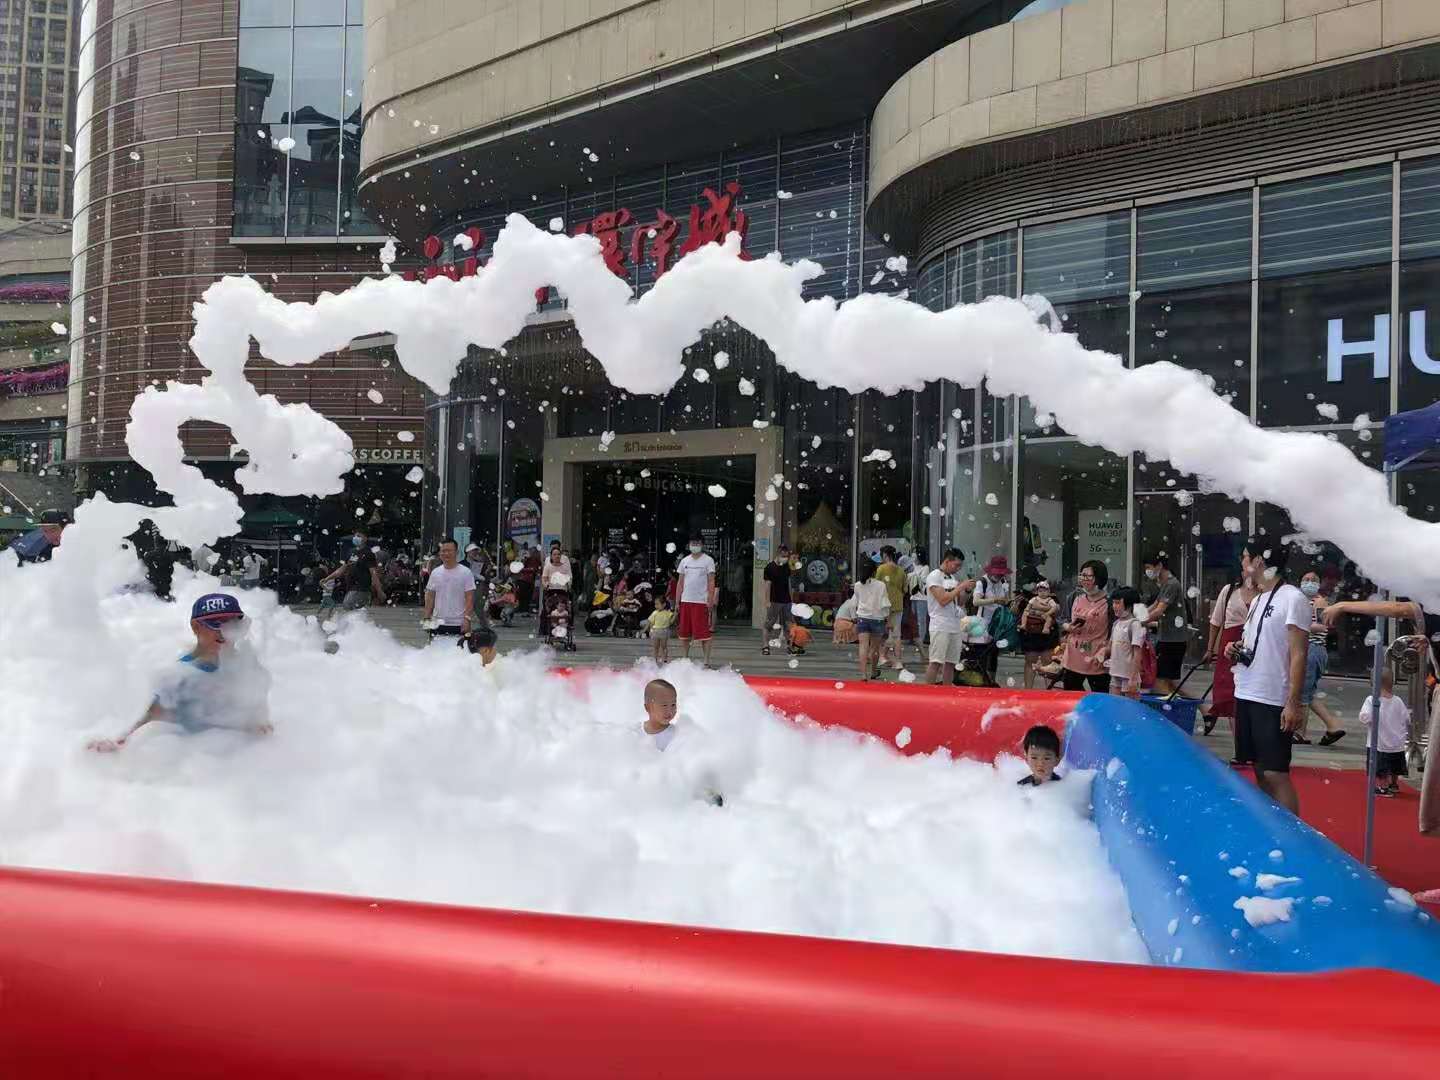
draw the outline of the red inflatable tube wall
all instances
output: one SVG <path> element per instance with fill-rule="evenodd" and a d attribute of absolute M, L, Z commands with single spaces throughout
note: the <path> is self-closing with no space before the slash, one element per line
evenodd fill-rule
<path fill-rule="evenodd" d="M 1354 1078 L 1379 1069 L 1387 1077 L 1433 1077 L 1440 1040 L 1440 986 L 1387 971 L 1318 976 L 1255 976 L 1071 962 L 154 881 L 19 871 L 0 871 L 0 1061 L 7 1079 L 102 1077 L 509 1078 L 556 1080 L 602 1077 L 740 1078 L 1179 1077 Z M 1304 1002 L 1303 1031 L 1291 1018 Z"/>
<path fill-rule="evenodd" d="M 750 677 L 745 680 L 769 705 L 794 718 L 805 716 L 825 726 L 842 726 L 875 735 L 891 743 L 903 727 L 910 727 L 911 739 L 903 749 L 906 754 L 930 753 L 942 747 L 954 754 L 991 762 L 999 752 L 1018 753 L 1024 734 L 1032 725 L 1043 724 L 1052 727 L 1063 739 L 1067 716 L 1082 695 L 1057 691 L 1015 692 L 976 688 Z"/>

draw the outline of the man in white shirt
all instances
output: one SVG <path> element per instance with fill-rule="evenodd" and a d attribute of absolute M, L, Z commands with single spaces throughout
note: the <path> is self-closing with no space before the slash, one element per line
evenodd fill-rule
<path fill-rule="evenodd" d="M 1306 708 L 1301 704 L 1310 629 L 1314 620 L 1310 602 L 1300 589 L 1283 581 L 1290 551 L 1282 545 L 1269 547 L 1252 539 L 1242 553 L 1242 570 L 1258 592 L 1251 604 L 1240 640 L 1228 646 L 1228 654 L 1235 665 L 1237 757 L 1252 757 L 1258 785 L 1277 802 L 1299 815 L 1298 796 L 1289 774 L 1292 745 L 1291 734 L 1302 724 Z"/>
<path fill-rule="evenodd" d="M 458 564 L 458 544 L 452 539 L 441 540 L 439 548 L 441 564 L 431 571 L 426 584 L 424 596 L 424 619 L 422 623 L 432 637 L 469 635 L 474 611 L 475 579 L 470 567 Z"/>
<path fill-rule="evenodd" d="M 265 561 L 252 550 L 248 550 L 242 561 L 242 579 L 241 584 L 242 588 L 251 589 L 259 586 L 264 562 Z"/>
<path fill-rule="evenodd" d="M 710 666 L 712 645 L 711 609 L 716 601 L 716 563 L 703 549 L 703 540 L 697 535 L 689 541 L 689 554 L 680 560 L 677 567 L 679 578 L 679 611 L 677 635 L 682 649 L 682 656 L 688 660 L 692 639 L 701 642 L 706 666 Z"/>
<path fill-rule="evenodd" d="M 961 658 L 964 641 L 962 629 L 963 607 L 972 586 L 971 582 L 957 580 L 957 575 L 963 562 L 963 555 L 958 549 L 950 548 L 944 552 L 940 566 L 929 574 L 924 584 L 931 641 L 927 674 L 927 682 L 948 684 L 953 681 L 955 669 Z"/>

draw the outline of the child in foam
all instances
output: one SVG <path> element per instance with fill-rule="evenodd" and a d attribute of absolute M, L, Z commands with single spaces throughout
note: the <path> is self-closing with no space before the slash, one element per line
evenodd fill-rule
<path fill-rule="evenodd" d="M 472 629 L 457 641 L 457 646 L 467 647 L 472 654 L 480 656 L 483 666 L 488 667 L 494 663 L 497 657 L 497 637 L 493 629 L 487 625 L 480 625 Z"/>
<path fill-rule="evenodd" d="M 270 678 L 251 653 L 238 654 L 236 650 L 248 630 L 239 601 L 230 594 L 216 593 L 201 596 L 192 607 L 190 624 L 195 637 L 194 647 L 179 659 L 180 667 L 165 677 L 145 715 L 120 737 L 93 739 L 87 748 L 101 753 L 118 752 L 143 727 L 159 720 L 173 724 L 188 734 L 214 728 L 228 728 L 265 736 L 273 730 L 265 711 Z"/>
<path fill-rule="evenodd" d="M 644 706 L 646 718 L 642 726 L 643 733 L 652 740 L 656 749 L 662 752 L 666 751 L 684 729 L 682 725 L 677 725 L 678 695 L 674 685 L 665 679 L 654 679 L 647 683 L 644 690 Z M 714 806 L 724 806 L 723 797 L 712 782 L 706 781 L 699 793 L 699 797 Z"/>
<path fill-rule="evenodd" d="M 1048 726 L 1038 724 L 1027 731 L 1022 744 L 1030 774 L 1017 782 L 1018 786 L 1038 786 L 1063 779 L 1056 771 L 1060 760 L 1060 741 L 1056 732 Z"/>
<path fill-rule="evenodd" d="M 1376 747 L 1378 752 L 1376 796 L 1393 797 L 1399 793 L 1398 777 L 1408 775 L 1406 756 L 1411 716 L 1406 702 L 1394 695 L 1394 675 L 1388 667 L 1381 672 L 1381 700 L 1376 723 L 1373 697 L 1366 697 L 1359 714 L 1360 722 L 1370 730 L 1367 745 Z"/>

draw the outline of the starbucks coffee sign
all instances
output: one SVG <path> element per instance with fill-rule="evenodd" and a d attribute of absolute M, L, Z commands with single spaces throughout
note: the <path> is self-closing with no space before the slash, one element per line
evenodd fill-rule
<path fill-rule="evenodd" d="M 355 448 L 353 457 L 357 463 L 385 464 L 423 464 L 423 449 L 418 447 L 388 447 L 384 448 Z"/>

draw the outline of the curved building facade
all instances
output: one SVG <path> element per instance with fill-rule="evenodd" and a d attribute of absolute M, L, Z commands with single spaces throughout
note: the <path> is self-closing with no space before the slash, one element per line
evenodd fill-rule
<path fill-rule="evenodd" d="M 937 310 L 986 295 L 1043 294 L 1083 344 L 1117 354 L 1133 367 L 1165 359 L 1201 372 L 1240 410 L 1261 426 L 1324 432 L 1379 469 L 1385 417 L 1440 397 L 1439 338 L 1428 315 L 1440 281 L 1440 5 L 1299 0 L 1239 4 L 1190 0 L 1078 0 L 960 39 L 915 65 L 885 93 L 873 115 L 869 224 L 892 234 L 916 259 L 915 299 Z M 1028 572 L 1067 579 L 1085 558 L 1105 558 L 1113 575 L 1134 582 L 1146 554 L 1163 552 L 1204 608 L 1233 573 L 1243 534 L 1288 538 L 1296 532 L 1282 510 L 1209 492 L 1162 461 L 1119 457 L 1078 442 L 1021 400 L 944 386 L 947 438 L 933 472 L 951 481 L 939 531 L 967 550 L 1005 549 Z M 1296 536 L 1327 593 L 1347 596 L 1372 592 L 1343 551 Z M 1440 521 L 1440 484 L 1405 476 L 1394 493 L 1414 516 Z M 1357 638 L 1332 641 L 1332 667 L 1362 671 L 1367 650 Z M 1008 513 L 974 515 L 966 508 L 982 493 L 995 494 Z"/>
<path fill-rule="evenodd" d="M 146 486 L 126 457 L 124 433 L 130 402 L 146 386 L 169 379 L 198 380 L 204 373 L 188 349 L 192 307 L 208 286 L 226 274 L 249 273 L 282 300 L 308 300 L 379 273 L 380 230 L 354 204 L 363 46 L 360 2 L 342 0 L 86 0 L 81 13 L 67 458 L 77 466 L 78 488 L 141 498 Z M 347 430 L 376 484 L 408 500 L 414 488 L 402 476 L 414 463 L 391 449 L 396 433 L 424 423 L 419 387 L 393 364 L 387 350 L 352 348 L 308 367 L 285 369 L 253 355 L 248 374 L 259 390 L 287 402 L 306 402 Z M 230 433 L 216 424 L 191 423 L 182 432 L 187 457 L 222 481 L 234 470 Z"/>

